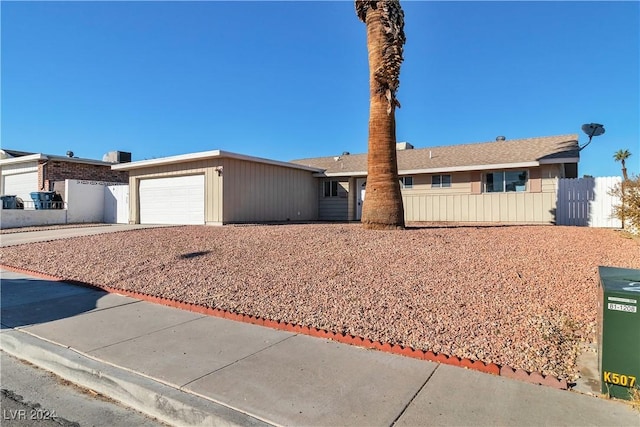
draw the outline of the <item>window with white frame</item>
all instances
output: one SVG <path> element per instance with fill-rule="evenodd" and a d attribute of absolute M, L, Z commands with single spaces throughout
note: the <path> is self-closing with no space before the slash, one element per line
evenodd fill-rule
<path fill-rule="evenodd" d="M 451 187 L 451 175 L 446 174 L 448 175 L 432 175 L 432 182 L 431 186 L 432 188 L 436 188 Z"/>
<path fill-rule="evenodd" d="M 339 186 L 338 181 L 334 180 L 330 180 L 332 181 L 324 181 L 323 184 L 324 197 L 337 197 L 338 195 L 338 188 Z"/>
<path fill-rule="evenodd" d="M 401 189 L 409 189 L 413 188 L 413 177 L 409 176 L 403 176 L 399 178 L 400 184 Z"/>
<path fill-rule="evenodd" d="M 527 170 L 520 170 L 518 171 L 499 171 L 487 173 L 485 175 L 485 192 L 522 192 L 526 191 L 527 177 Z"/>

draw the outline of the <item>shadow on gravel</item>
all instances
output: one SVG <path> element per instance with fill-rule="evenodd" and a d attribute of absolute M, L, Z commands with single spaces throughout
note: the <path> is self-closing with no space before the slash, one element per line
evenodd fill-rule
<path fill-rule="evenodd" d="M 183 254 L 179 256 L 179 258 L 184 259 L 189 259 L 194 258 L 206 255 L 212 252 L 209 250 L 205 251 L 201 251 Z"/>
<path fill-rule="evenodd" d="M 0 284 L 0 321 L 2 330 L 43 323 L 74 316 L 97 308 L 97 301 L 107 293 L 60 282 L 34 279 L 13 278 L 7 273 L 3 272 Z"/>

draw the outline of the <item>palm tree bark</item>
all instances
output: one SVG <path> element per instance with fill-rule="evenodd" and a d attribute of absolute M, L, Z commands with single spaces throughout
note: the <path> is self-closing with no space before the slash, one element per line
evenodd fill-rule
<path fill-rule="evenodd" d="M 397 0 L 383 0 L 379 1 L 356 1 L 356 10 L 359 18 L 366 23 L 370 89 L 370 106 L 368 148 L 368 173 L 366 187 L 366 197 L 363 207 L 361 221 L 365 229 L 401 229 L 405 227 L 403 204 L 398 175 L 396 144 L 395 109 L 399 104 L 395 97 L 399 83 L 398 79 L 404 41 L 404 27 L 403 13 Z"/>

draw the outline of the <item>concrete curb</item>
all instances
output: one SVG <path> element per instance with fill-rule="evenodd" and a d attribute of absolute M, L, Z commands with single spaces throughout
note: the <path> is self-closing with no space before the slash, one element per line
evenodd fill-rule
<path fill-rule="evenodd" d="M 50 342 L 18 330 L 5 330 L 0 335 L 0 349 L 15 357 L 29 362 L 51 372 L 69 381 L 102 394 L 138 411 L 172 425 L 200 427 L 209 426 L 269 426 L 269 424 L 256 418 L 207 399 L 180 390 L 128 370 L 96 360 L 70 349 Z"/>
<path fill-rule="evenodd" d="M 380 342 L 361 337 L 333 332 L 316 328 L 267 319 L 189 303 L 103 285 L 96 285 L 73 280 L 67 280 L 48 274 L 21 268 L 0 264 L 0 268 L 19 273 L 23 273 L 50 280 L 63 282 L 79 286 L 102 290 L 111 293 L 115 293 L 150 302 L 198 313 L 227 319 L 315 337 L 329 339 L 342 343 L 409 357 L 470 369 L 538 385 L 543 385 L 562 390 L 568 390 L 567 380 L 535 372 L 529 372 L 519 369 L 470 359 L 406 347 L 400 345 Z"/>

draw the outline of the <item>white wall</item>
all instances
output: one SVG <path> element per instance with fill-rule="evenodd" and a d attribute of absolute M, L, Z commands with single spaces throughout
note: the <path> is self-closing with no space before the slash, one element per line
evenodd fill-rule
<path fill-rule="evenodd" d="M 129 220 L 129 186 L 125 184 L 126 185 L 113 185 L 105 186 L 104 199 L 104 216 L 103 221 L 106 223 L 128 224 Z"/>
<path fill-rule="evenodd" d="M 0 226 L 3 229 L 21 227 L 73 223 L 128 223 L 128 185 L 107 182 L 80 180 L 65 180 L 65 203 L 66 209 L 41 209 L 37 210 L 25 209 L 1 209 Z"/>
<path fill-rule="evenodd" d="M 67 211 L 67 223 L 103 223 L 105 216 L 105 193 L 109 185 L 113 185 L 116 183 L 98 181 L 76 180 L 65 180 L 65 191 Z"/>
<path fill-rule="evenodd" d="M 57 209 L 35 210 L 2 209 L 0 215 L 0 228 L 4 229 L 31 226 L 63 224 L 67 222 L 67 210 Z"/>

